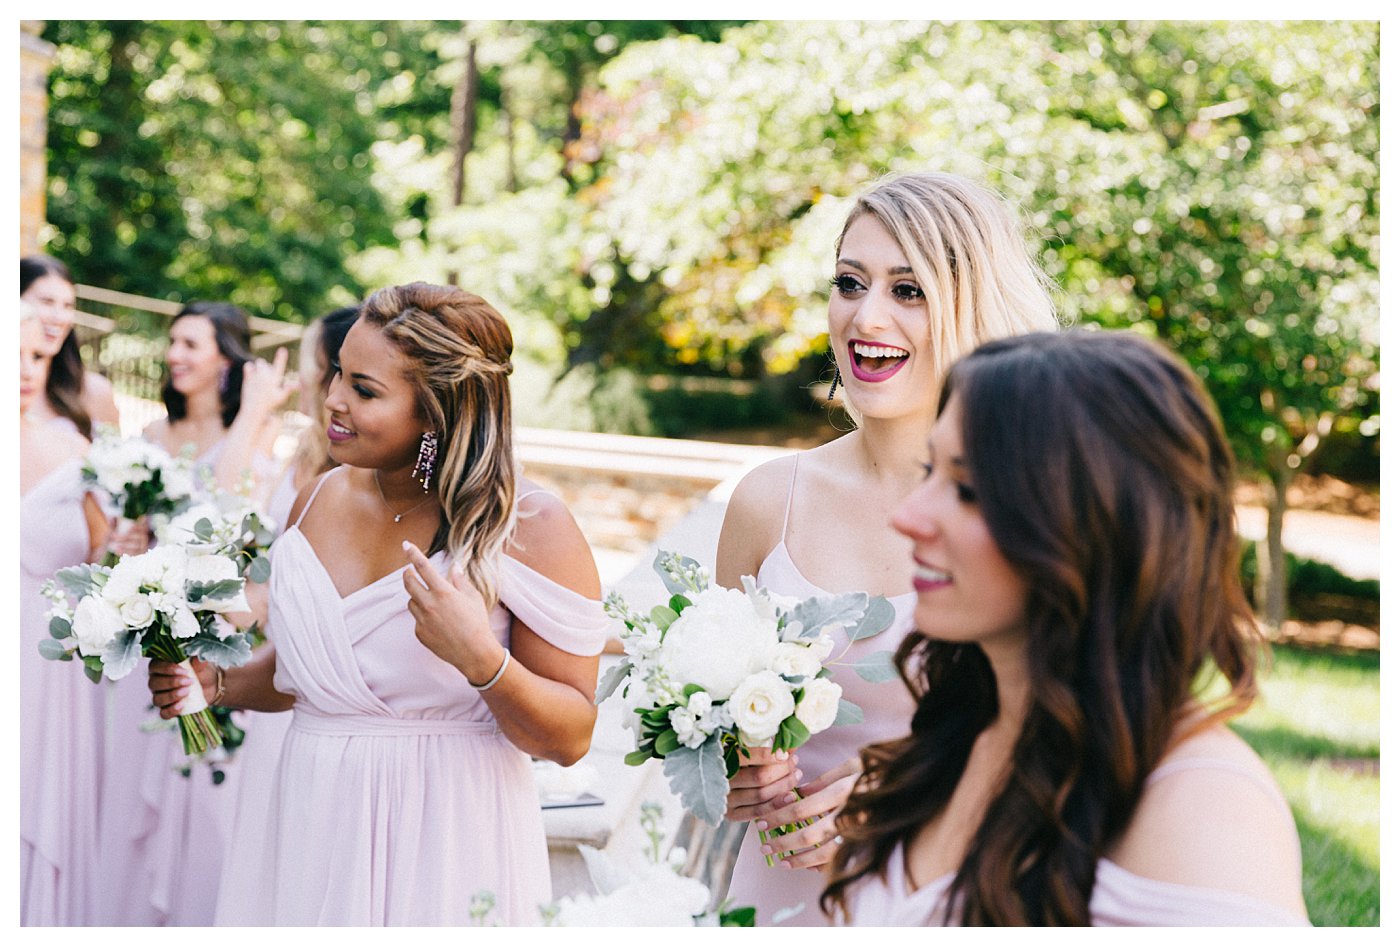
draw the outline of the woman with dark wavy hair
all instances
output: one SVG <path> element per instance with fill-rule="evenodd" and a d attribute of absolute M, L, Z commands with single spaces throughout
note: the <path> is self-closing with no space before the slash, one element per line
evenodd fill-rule
<path fill-rule="evenodd" d="M 863 774 L 837 824 L 844 837 L 822 903 L 850 924 L 1306 925 L 1298 836 L 1289 808 L 1259 756 L 1222 724 L 1252 702 L 1260 637 L 1239 585 L 1231 455 L 1210 398 L 1189 368 L 1158 345 L 1128 333 L 1032 334 L 989 343 L 955 365 L 942 394 L 926 479 L 896 511 L 893 524 L 913 541 L 916 628 L 897 655 L 917 704 L 909 737 L 866 748 Z M 1201 688 L 1206 670 L 1223 680 Z"/>
<path fill-rule="evenodd" d="M 166 382 L 161 393 L 168 416 L 149 425 L 143 435 L 174 454 L 192 449 L 198 462 L 212 469 L 214 484 L 225 490 L 239 490 L 250 476 L 253 482 L 250 496 L 261 506 L 277 472 L 272 453 L 280 423 L 278 410 L 290 396 L 295 382 L 282 380 L 287 358 L 286 349 L 279 349 L 272 364 L 251 355 L 248 315 L 234 304 L 219 302 L 190 302 L 175 317 L 170 324 Z"/>
<path fill-rule="evenodd" d="M 41 253 L 21 258 L 20 298 L 31 314 L 38 318 L 43 329 L 41 343 L 43 352 L 51 361 L 43 398 L 36 399 L 27 416 L 38 423 L 62 423 L 91 438 L 93 423 L 119 424 L 111 382 L 99 374 L 85 370 L 75 333 L 76 289 L 70 270 L 61 261 Z"/>

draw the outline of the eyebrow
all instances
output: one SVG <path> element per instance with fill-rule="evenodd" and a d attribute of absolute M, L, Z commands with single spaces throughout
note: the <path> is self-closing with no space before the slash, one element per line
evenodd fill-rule
<path fill-rule="evenodd" d="M 358 372 L 352 372 L 349 377 L 353 380 L 358 381 L 365 381 L 373 383 L 377 385 L 380 384 L 374 376 L 364 373 Z"/>
<path fill-rule="evenodd" d="M 837 263 L 847 265 L 866 273 L 870 272 L 863 264 L 856 260 L 845 258 L 840 258 Z M 907 266 L 891 267 L 887 272 L 892 275 L 907 275 L 913 273 L 912 267 Z"/>

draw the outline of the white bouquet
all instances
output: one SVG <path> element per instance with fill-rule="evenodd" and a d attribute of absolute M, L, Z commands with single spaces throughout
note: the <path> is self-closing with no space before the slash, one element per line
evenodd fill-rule
<path fill-rule="evenodd" d="M 703 883 L 679 873 L 686 860 L 686 850 L 674 847 L 664 859 L 661 850 L 663 836 L 661 807 L 652 801 L 641 805 L 641 823 L 649 841 L 642 863 L 622 859 L 589 846 L 578 846 L 597 895 L 568 895 L 538 909 L 544 926 L 583 927 L 609 927 L 628 926 L 667 927 L 719 926 L 753 927 L 756 913 L 753 907 L 730 909 L 727 904 L 709 912 L 710 891 Z M 480 927 L 489 923 L 496 904 L 493 892 L 486 890 L 476 893 L 468 904 L 472 922 Z"/>
<path fill-rule="evenodd" d="M 637 749 L 625 758 L 632 766 L 660 757 L 672 789 L 693 816 L 717 826 L 725 813 L 729 783 L 750 747 L 795 750 L 811 736 L 836 724 L 860 722 L 861 709 L 844 698 L 828 667 L 838 631 L 852 643 L 887 629 L 895 615 L 887 599 L 854 592 L 797 601 L 772 594 L 745 576 L 742 591 L 709 586 L 708 573 L 695 560 L 661 551 L 653 564 L 671 596 L 644 615 L 633 612 L 615 592 L 606 599 L 605 610 L 627 627 L 621 636 L 627 659 L 604 675 L 595 698 L 600 703 L 621 686 L 637 738 Z M 875 682 L 894 675 L 890 651 L 868 655 L 853 666 L 862 677 Z"/>
<path fill-rule="evenodd" d="M 178 513 L 160 524 L 156 530 L 158 544 L 177 543 L 196 551 L 233 553 L 240 563 L 240 570 L 251 582 L 264 583 L 270 575 L 270 562 L 264 555 L 274 539 L 273 531 L 264 521 L 262 515 L 245 497 L 217 489 L 200 495 Z"/>
<path fill-rule="evenodd" d="M 123 519 L 134 520 L 142 516 L 167 516 L 189 504 L 198 492 L 193 462 L 187 458 L 175 458 L 159 446 L 141 438 L 123 438 L 113 427 L 102 428 L 89 450 L 82 468 L 83 480 L 108 497 Z"/>
<path fill-rule="evenodd" d="M 226 668 L 241 665 L 252 656 L 249 635 L 218 619 L 223 614 L 249 610 L 244 590 L 245 555 L 240 547 L 214 545 L 205 540 L 196 544 L 167 543 L 142 554 L 121 557 L 114 565 L 85 565 L 62 569 L 42 589 L 54 604 L 50 611 L 50 638 L 40 642 L 38 651 L 47 659 L 67 661 L 79 658 L 91 680 L 119 680 L 133 671 L 142 656 L 188 665 L 192 657 Z M 177 719 L 187 755 L 201 755 L 222 743 L 220 730 L 198 688 L 185 701 L 186 711 Z"/>

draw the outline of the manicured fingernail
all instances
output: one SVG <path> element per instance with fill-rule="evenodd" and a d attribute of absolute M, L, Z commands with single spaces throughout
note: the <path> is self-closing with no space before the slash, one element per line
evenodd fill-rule
<path fill-rule="evenodd" d="M 802 779 L 804 774 L 800 769 L 795 772 L 795 779 L 800 783 Z"/>
<path fill-rule="evenodd" d="M 788 751 L 784 750 L 780 750 L 774 753 L 774 758 L 780 760 L 784 760 L 788 759 L 789 755 Z"/>
<path fill-rule="evenodd" d="M 769 826 L 767 820 L 760 820 L 755 823 L 757 829 L 761 831 L 767 830 Z"/>
<path fill-rule="evenodd" d="M 403 551 L 409 551 L 410 547 L 410 543 L 405 540 L 402 544 Z"/>
<path fill-rule="evenodd" d="M 775 850 L 772 845 L 763 845 L 760 850 L 762 854 L 767 855 L 773 854 Z"/>

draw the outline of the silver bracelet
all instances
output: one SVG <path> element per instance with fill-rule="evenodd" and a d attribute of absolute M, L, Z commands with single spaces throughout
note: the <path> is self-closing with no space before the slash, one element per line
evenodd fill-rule
<path fill-rule="evenodd" d="M 504 658 L 499 668 L 489 681 L 483 684 L 475 684 L 468 679 L 468 683 L 479 692 L 483 692 L 490 689 L 497 684 L 504 674 L 511 659 L 511 653 L 508 649 L 504 649 Z"/>

